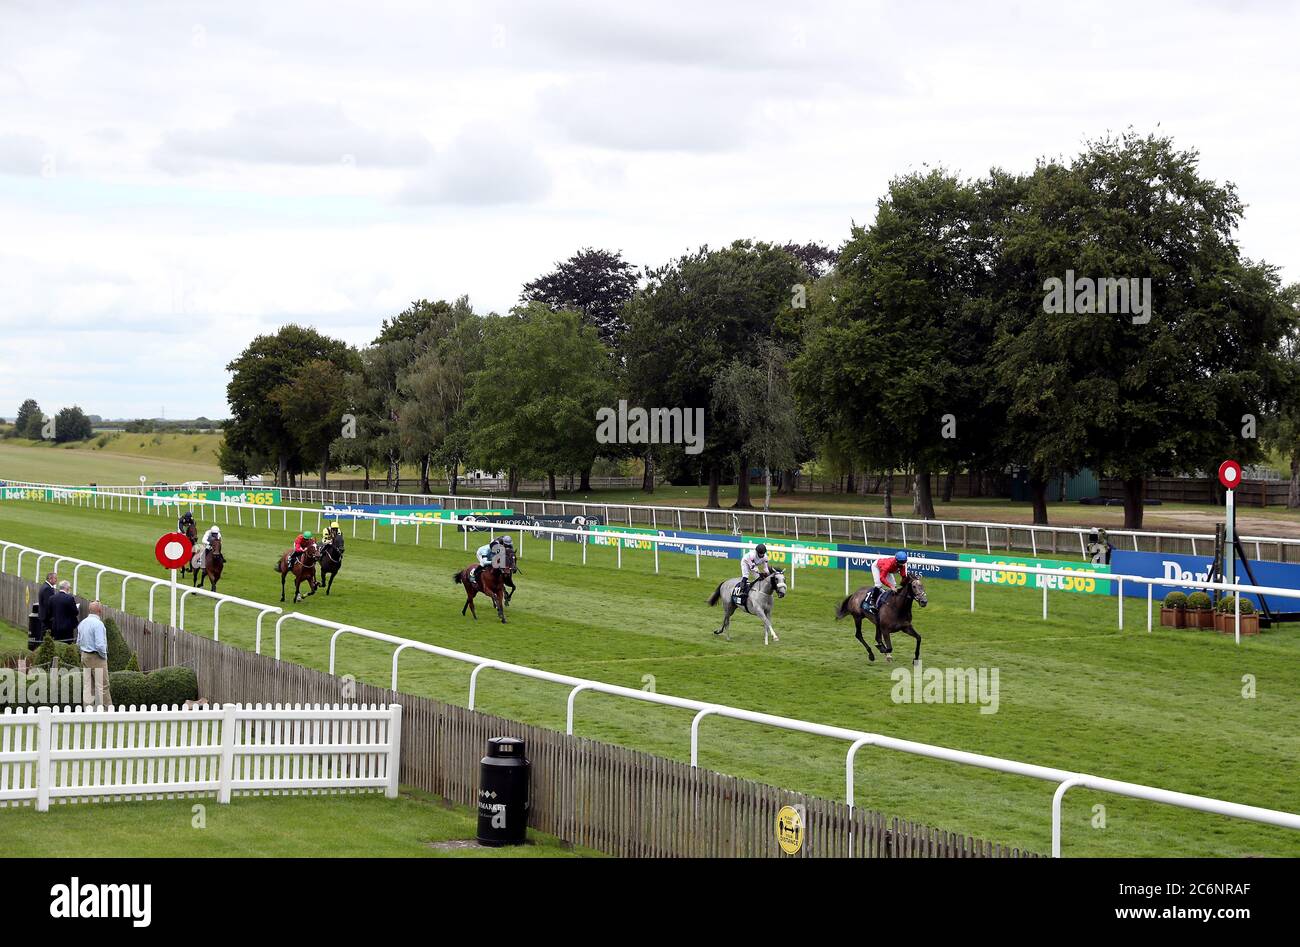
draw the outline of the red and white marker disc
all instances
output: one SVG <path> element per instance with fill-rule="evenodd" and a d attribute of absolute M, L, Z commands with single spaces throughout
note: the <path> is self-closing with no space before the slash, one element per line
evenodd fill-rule
<path fill-rule="evenodd" d="M 1223 487 L 1231 490 L 1239 487 L 1241 480 L 1241 468 L 1240 464 L 1232 460 L 1226 460 L 1220 466 L 1218 472 L 1219 479 Z"/>
<path fill-rule="evenodd" d="M 155 546 L 155 555 L 160 564 L 169 569 L 177 569 L 187 565 L 191 559 L 193 548 L 188 537 L 180 533 L 175 532 L 162 535 Z"/>

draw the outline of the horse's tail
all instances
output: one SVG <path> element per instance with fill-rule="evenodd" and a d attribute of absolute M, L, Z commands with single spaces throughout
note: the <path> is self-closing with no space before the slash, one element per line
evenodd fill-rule
<path fill-rule="evenodd" d="M 707 604 L 711 607 L 716 605 L 719 601 L 721 597 L 721 593 L 722 583 L 720 583 L 709 598 Z"/>
<path fill-rule="evenodd" d="M 844 598 L 837 608 L 835 618 L 838 620 L 842 619 L 850 613 L 849 609 L 849 605 L 852 595 L 849 595 Z"/>
<path fill-rule="evenodd" d="M 453 584 L 461 584 L 461 572 L 456 573 L 452 574 L 451 579 Z"/>
<path fill-rule="evenodd" d="M 283 570 L 283 557 L 277 559 L 273 567 L 274 571 L 278 574 L 282 574 Z"/>

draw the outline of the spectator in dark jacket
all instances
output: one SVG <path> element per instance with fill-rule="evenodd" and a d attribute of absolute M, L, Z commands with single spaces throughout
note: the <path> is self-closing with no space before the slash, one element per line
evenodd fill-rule
<path fill-rule="evenodd" d="M 46 582 L 41 586 L 38 599 L 39 615 L 43 630 L 50 631 L 52 627 L 49 609 L 49 602 L 57 591 L 58 576 L 56 572 L 52 572 L 47 575 Z"/>
<path fill-rule="evenodd" d="M 50 598 L 51 626 L 51 634 L 56 641 L 71 642 L 76 639 L 77 627 L 80 621 L 79 607 L 77 601 L 70 593 L 70 584 L 65 580 L 59 584 L 58 591 Z"/>

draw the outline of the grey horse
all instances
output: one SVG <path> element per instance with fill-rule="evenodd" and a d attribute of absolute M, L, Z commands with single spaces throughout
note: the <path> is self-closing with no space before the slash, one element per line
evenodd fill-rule
<path fill-rule="evenodd" d="M 768 644 L 768 635 L 774 641 L 780 641 L 771 623 L 774 596 L 783 598 L 787 592 L 783 572 L 776 568 L 768 576 L 755 580 L 749 587 L 746 604 L 749 611 L 764 623 L 764 645 Z M 719 584 L 708 600 L 708 606 L 716 605 L 720 600 L 724 601 L 725 612 L 722 624 L 714 633 L 723 635 L 727 640 L 731 640 L 728 630 L 731 617 L 738 607 L 732 600 L 733 592 L 742 580 L 738 577 L 726 580 Z"/>

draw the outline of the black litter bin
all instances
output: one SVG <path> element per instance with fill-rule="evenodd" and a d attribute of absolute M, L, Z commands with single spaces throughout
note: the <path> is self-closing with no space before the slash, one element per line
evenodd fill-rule
<path fill-rule="evenodd" d="M 519 845 L 525 843 L 529 808 L 529 786 L 531 763 L 525 758 L 525 741 L 508 737 L 499 737 L 488 740 L 487 754 L 481 761 L 478 801 L 478 822 L 477 839 L 481 844 L 491 846 Z"/>
<path fill-rule="evenodd" d="M 39 605 L 33 603 L 28 619 L 28 646 L 29 650 L 34 650 L 39 647 L 43 639 L 43 629 L 39 611 Z"/>

